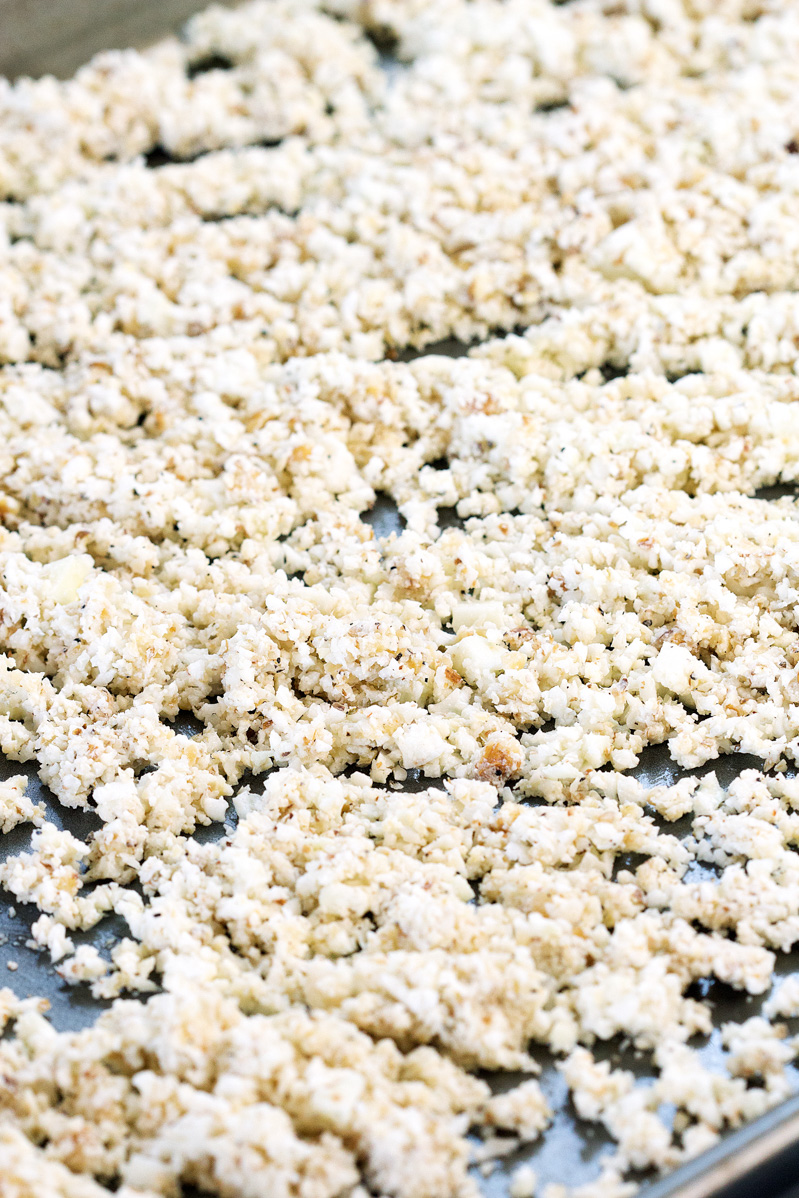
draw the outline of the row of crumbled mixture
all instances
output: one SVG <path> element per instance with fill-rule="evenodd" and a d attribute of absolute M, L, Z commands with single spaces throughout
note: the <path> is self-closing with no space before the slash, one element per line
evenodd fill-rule
<path fill-rule="evenodd" d="M 642 1169 L 670 1169 L 789 1094 L 799 978 L 774 985 L 776 959 L 799 939 L 799 635 L 799 514 L 792 498 L 767 503 L 754 492 L 799 477 L 799 238 L 793 213 L 799 182 L 799 10 L 787 0 L 572 0 L 333 0 L 323 5 L 275 0 L 197 16 L 183 37 L 142 53 L 102 55 L 72 79 L 0 86 L 0 749 L 9 760 L 33 764 L 59 804 L 92 810 L 100 826 L 81 841 L 28 797 L 23 773 L 0 784 L 0 830 L 34 824 L 29 849 L 5 856 L 0 882 L 15 900 L 40 908 L 30 934 L 64 979 L 115 1003 L 87 1031 L 56 1034 L 40 1001 L 0 990 L 0 1192 L 4 1198 L 173 1198 L 191 1184 L 224 1198 L 475 1198 L 483 1169 L 545 1136 L 552 1113 L 536 1076 L 535 1044 L 553 1053 L 581 1118 L 601 1123 L 618 1144 L 587 1187 L 544 1186 L 544 1198 L 626 1198 Z M 740 750 L 764 763 L 724 787 L 713 772 L 651 789 L 630 776 L 645 747 L 664 742 L 687 769 Z M 692 1044 L 711 1033 L 712 1007 L 694 984 L 708 977 L 765 999 L 760 1016 L 724 1025 L 725 1071 L 711 1069 Z M 596 1049 L 618 1036 L 651 1058 L 655 1079 L 644 1087 Z M 113 911 L 130 933 L 104 955 L 82 935 Z M 375 500 L 395 504 L 405 531 L 379 540 L 368 519 Z M 459 358 L 396 354 L 452 337 L 483 342 Z M 535 1173 L 524 1164 L 510 1178 L 510 1198 L 533 1198 Z M 493 1095 L 483 1072 L 526 1073 L 523 1083 Z M 222 834 L 210 844 L 190 835 L 210 823 Z"/>
<path fill-rule="evenodd" d="M 169 854 L 150 856 L 140 871 L 145 897 L 116 885 L 104 889 L 132 930 L 105 961 L 92 946 L 74 948 L 65 929 L 90 926 L 106 908 L 96 889 L 83 896 L 85 845 L 26 807 L 19 778 L 6 784 L 0 797 L 6 828 L 28 816 L 39 824 L 31 851 L 6 862 L 2 879 L 12 893 L 45 909 L 32 931 L 69 981 L 90 980 L 97 996 L 152 989 L 156 972 L 166 992 L 143 1004 L 120 999 L 89 1031 L 57 1035 L 42 1016 L 40 1003 L 1 991 L 3 1021 L 15 1020 L 13 1037 L 0 1043 L 3 1107 L 0 1140 L 20 1158 L 17 1193 L 98 1195 L 92 1177 L 122 1179 L 127 1194 L 172 1194 L 177 1180 L 224 1194 L 336 1195 L 376 1193 L 392 1195 L 475 1194 L 469 1159 L 500 1156 L 537 1140 L 552 1114 L 534 1076 L 499 1096 L 470 1072 L 479 1067 L 538 1072 L 526 1045 L 545 1044 L 556 1054 L 580 1117 L 602 1122 L 619 1143 L 599 1183 L 579 1189 L 581 1194 L 631 1193 L 619 1175 L 629 1168 L 670 1167 L 715 1142 L 721 1129 L 760 1114 L 789 1093 L 783 1069 L 798 1047 L 781 1020 L 799 1015 L 799 978 L 785 979 L 756 1017 L 723 1026 L 727 1073 L 710 1070 L 685 1040 L 712 1029 L 708 1005 L 684 995 L 691 982 L 710 975 L 757 995 L 770 987 L 775 954 L 795 941 L 799 924 L 798 783 L 747 771 L 725 791 L 712 775 L 646 791 L 632 779 L 599 770 L 589 775 L 580 804 L 531 807 L 501 797 L 490 783 L 464 779 L 412 794 L 375 787 L 363 773 L 343 781 L 320 767 L 277 770 L 259 795 L 243 789 L 237 797 L 238 827 L 216 845 L 182 839 Z M 644 1089 L 623 1069 L 612 1070 L 583 1046 L 621 1034 L 652 1053 L 657 1079 Z M 693 836 L 686 842 L 660 830 L 645 805 L 669 819 L 693 812 Z M 719 881 L 690 883 L 682 875 L 696 859 L 716 865 Z M 464 1133 L 479 1127 L 485 1140 L 471 1155 Z M 630 852 L 646 858 L 635 870 L 613 867 Z M 103 786 L 107 801 L 124 799 L 125 782 Z M 676 1111 L 671 1128 L 658 1116 L 664 1102 Z"/>
<path fill-rule="evenodd" d="M 453 334 L 468 339 L 533 323 L 554 308 L 615 301 L 619 283 L 630 283 L 639 305 L 660 294 L 695 295 L 698 306 L 717 297 L 789 296 L 799 279 L 799 249 L 793 212 L 799 179 L 799 12 L 790 0 L 697 3 L 581 0 L 560 7 L 545 0 L 437 0 L 432 4 L 352 4 L 356 17 L 395 41 L 405 67 L 386 77 L 372 44 L 357 26 L 317 11 L 303 0 L 268 0 L 232 15 L 213 10 L 195 20 L 184 43 L 168 42 L 148 54 L 103 55 L 68 83 L 25 81 L 0 91 L 0 332 L 0 361 L 59 363 L 78 349 L 103 350 L 121 336 L 191 335 L 231 326 L 275 360 L 341 348 L 358 357 L 381 358 L 384 346 L 423 345 Z M 141 155 L 156 152 L 191 161 L 149 169 Z M 222 61 L 231 67 L 192 74 L 191 67 Z"/>

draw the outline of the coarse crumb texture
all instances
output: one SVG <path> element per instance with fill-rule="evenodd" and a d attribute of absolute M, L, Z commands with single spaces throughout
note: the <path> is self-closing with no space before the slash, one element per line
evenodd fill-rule
<path fill-rule="evenodd" d="M 0 752 L 28 770 L 0 781 L 1 882 L 11 902 L 35 906 L 29 940 L 61 978 L 108 1008 L 84 1031 L 54 1031 L 41 1002 L 0 989 L 0 1198 L 175 1198 L 198 1190 L 228 1198 L 478 1198 L 482 1176 L 509 1155 L 509 1198 L 627 1198 L 645 1170 L 668 1171 L 792 1092 L 799 982 L 783 965 L 799 936 L 799 510 L 788 485 L 799 481 L 799 7 L 790 0 L 259 0 L 196 15 L 181 36 L 147 50 L 102 53 L 70 80 L 0 82 Z M 615 1144 L 586 1185 L 544 1176 L 530 1149 L 546 1139 L 557 1088 Z M 677 779 L 654 787 L 635 775 L 643 754 L 666 743 Z M 745 1017 L 714 1025 L 712 994 L 725 987 L 753 998 Z M 108 918 L 126 930 L 113 941 L 90 936 Z M 47 788 L 47 804 L 25 794 L 31 770 Z M 377 536 L 375 512 L 389 510 L 398 531 Z M 612 1048 L 647 1061 L 643 1083 Z M 750 755 L 733 781 L 720 757 Z"/>

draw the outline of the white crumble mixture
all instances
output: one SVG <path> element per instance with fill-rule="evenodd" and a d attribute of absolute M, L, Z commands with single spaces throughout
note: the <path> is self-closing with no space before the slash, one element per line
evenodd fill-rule
<path fill-rule="evenodd" d="M 509 1198 L 627 1198 L 641 1170 L 669 1171 L 788 1096 L 798 1044 L 799 976 L 776 977 L 799 932 L 799 505 L 756 493 L 799 480 L 799 3 L 783 0 L 257 0 L 236 10 L 211 8 L 152 50 L 102 53 L 70 80 L 0 81 L 0 752 L 34 769 L 53 795 L 52 808 L 26 797 L 27 774 L 0 781 L 0 831 L 29 838 L 0 861 L 6 899 L 38 908 L 29 939 L 68 985 L 82 985 L 109 1006 L 86 1031 L 55 1032 L 41 1003 L 0 989 L 0 1198 L 179 1198 L 184 1186 L 231 1198 L 475 1198 L 495 1163 L 542 1141 L 555 1114 L 538 1078 L 540 1048 L 552 1056 L 580 1117 L 600 1124 L 616 1143 L 588 1185 L 540 1184 L 536 1162 L 510 1166 Z M 712 984 L 765 998 L 758 1012 L 717 1032 L 724 1064 L 711 1067 L 691 1039 L 712 1034 Z M 672 785 L 646 786 L 633 774 L 645 749 L 663 743 L 686 775 Z M 628 1045 L 652 1066 L 647 1084 L 606 1059 L 606 1042 Z M 394 504 L 403 530 L 376 537 L 369 513 L 376 502 Z M 737 751 L 760 761 L 727 784 L 713 761 Z M 111 947 L 85 935 L 112 914 L 128 929 Z M 59 825 L 58 808 L 80 808 L 92 830 L 81 838 Z M 472 347 L 458 357 L 435 351 L 453 338 Z"/>
<path fill-rule="evenodd" d="M 0 832 L 7 833 L 21 823 L 30 822 L 40 828 L 46 817 L 45 805 L 41 803 L 34 804 L 25 793 L 28 779 L 25 775 L 15 775 L 0 782 Z"/>

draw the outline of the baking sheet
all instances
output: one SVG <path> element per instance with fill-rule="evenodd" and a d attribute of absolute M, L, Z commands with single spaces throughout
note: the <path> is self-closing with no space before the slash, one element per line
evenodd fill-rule
<path fill-rule="evenodd" d="M 182 19 L 203 6 L 194 0 L 145 0 L 132 6 L 128 0 L 0 0 L 0 74 L 41 73 L 51 71 L 66 76 L 92 53 L 105 46 L 141 45 L 177 27 Z M 768 1136 L 799 1129 L 799 1096 L 742 1130 L 728 1134 L 720 1146 L 661 1181 L 640 1177 L 653 1198 L 709 1198 L 722 1192 L 730 1198 L 765 1198 L 782 1191 L 786 1179 L 799 1177 L 799 1153 L 777 1161 L 771 1174 L 759 1173 L 734 1181 L 747 1161 L 746 1152 L 756 1140 L 773 1148 Z M 550 1181 L 578 1185 L 599 1175 L 602 1157 L 613 1151 L 613 1143 L 601 1126 L 578 1119 L 550 1053 L 540 1050 L 541 1084 L 556 1115 L 539 1143 L 504 1159 L 485 1177 L 479 1174 L 484 1198 L 506 1198 L 510 1173 L 522 1160 L 532 1163 L 541 1186 Z M 77 1030 L 91 1024 L 110 1003 L 92 999 L 86 985 L 68 986 L 61 982 L 47 955 L 29 948 L 30 924 L 40 915 L 36 907 L 12 903 L 9 895 L 0 890 L 0 985 L 10 985 L 21 996 L 42 995 L 50 1001 L 50 1017 L 57 1030 Z M 726 785 L 742 770 L 761 766 L 759 760 L 736 753 L 695 771 L 682 771 L 670 760 L 666 745 L 645 749 L 634 775 L 647 785 L 672 784 L 687 774 L 700 775 L 714 769 Z M 34 766 L 5 761 L 0 754 L 0 779 L 24 772 L 29 778 L 28 796 L 45 804 L 50 820 L 83 839 L 100 823 L 92 812 L 63 809 L 37 777 Z M 697 993 L 712 1004 L 716 1029 L 727 1020 L 742 1021 L 760 1012 L 763 1000 L 742 994 L 718 982 L 698 982 Z M 646 1057 L 617 1040 L 594 1047 L 597 1056 L 634 1071 L 642 1087 L 655 1075 Z M 70 933 L 75 943 L 91 942 L 102 952 L 128 931 L 122 919 L 111 914 L 88 933 Z M 383 496 L 367 518 L 379 538 L 401 530 L 402 524 L 394 504 Z M 721 1066 L 724 1056 L 718 1029 L 710 1037 L 691 1041 L 709 1068 Z M 0 838 L 0 860 L 27 847 L 33 828 L 27 824 Z M 778 957 L 777 976 L 799 973 L 799 951 Z M 505 1090 L 521 1080 L 517 1074 L 486 1075 L 495 1090 Z M 468 348 L 451 339 L 424 350 L 458 356 Z M 197 839 L 210 840 L 225 836 L 223 823 L 198 830 Z M 775 487 L 761 493 L 764 499 L 795 493 L 792 487 Z M 667 827 L 672 834 L 689 834 L 690 817 Z M 695 864 L 687 877 L 714 877 L 712 869 Z M 799 1069 L 790 1065 L 787 1070 L 794 1090 L 799 1094 Z M 175 725 L 188 734 L 193 730 L 191 717 L 180 717 Z M 383 53 L 380 60 L 390 74 L 401 68 Z M 442 525 L 458 524 L 454 511 L 442 512 Z M 431 782 L 412 776 L 407 784 L 419 789 Z M 396 356 L 406 361 L 419 355 L 410 351 Z M 798 1190 L 784 1198 L 799 1198 Z"/>
<path fill-rule="evenodd" d="M 0 0 L 0 74 L 13 78 L 27 74 L 36 76 L 51 72 L 60 78 L 68 78 L 92 55 L 101 49 L 144 45 L 177 30 L 182 22 L 204 5 L 194 0 L 109 0 Z"/>

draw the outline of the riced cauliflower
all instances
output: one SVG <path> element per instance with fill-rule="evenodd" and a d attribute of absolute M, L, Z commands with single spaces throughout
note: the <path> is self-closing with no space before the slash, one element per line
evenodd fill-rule
<path fill-rule="evenodd" d="M 799 519 L 799 241 L 799 6 L 790 0 L 571 0 L 257 0 L 196 15 L 179 40 L 98 56 L 70 80 L 0 81 L 0 751 L 50 788 L 47 806 L 26 797 L 26 773 L 0 781 L 0 831 L 15 834 L 0 869 L 8 901 L 37 907 L 29 937 L 66 985 L 83 986 L 107 1007 L 85 1031 L 55 1032 L 40 1001 L 0 989 L 0 1198 L 176 1198 L 188 1186 L 226 1198 L 477 1198 L 483 1175 L 510 1156 L 510 1198 L 627 1198 L 641 1170 L 670 1170 L 791 1093 L 799 983 L 776 974 L 799 934 Z M 616 1143 L 586 1186 L 542 1177 L 535 1153 L 557 1112 L 537 1075 L 546 1052 L 581 1119 L 598 1122 Z M 765 1001 L 713 1033 L 713 983 Z M 682 778 L 650 787 L 635 774 L 645 750 L 664 743 Z M 651 1066 L 646 1082 L 608 1058 L 608 1041 L 628 1046 Z M 90 934 L 112 913 L 127 931 L 112 942 Z M 717 760 L 735 752 L 751 756 L 731 782 Z M 377 536 L 373 511 L 395 511 L 395 532 Z M 61 808 L 81 813 L 85 835 L 62 827 Z M 694 1045 L 715 1034 L 717 1064 Z"/>

